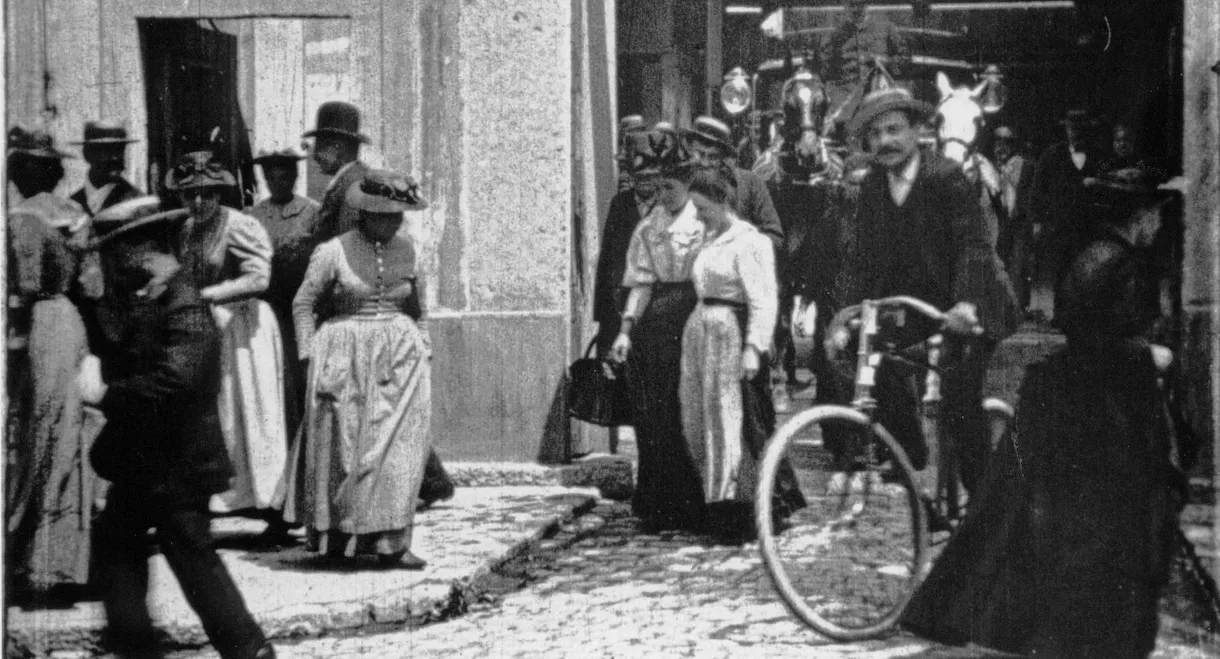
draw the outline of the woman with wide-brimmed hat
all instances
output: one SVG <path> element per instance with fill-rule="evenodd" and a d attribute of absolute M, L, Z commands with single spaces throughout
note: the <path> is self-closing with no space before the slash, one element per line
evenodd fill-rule
<path fill-rule="evenodd" d="M 308 360 L 307 404 L 301 437 L 294 450 L 285 512 L 288 520 L 307 525 L 309 549 L 336 558 L 372 555 L 381 563 L 408 569 L 422 569 L 426 562 L 411 552 L 416 494 L 420 489 L 430 445 L 431 395 L 431 344 L 423 321 L 422 289 L 415 243 L 400 230 L 405 212 L 426 207 L 413 179 L 390 171 L 372 170 L 347 189 L 345 202 L 359 211 L 356 227 L 320 245 L 312 255 L 304 281 L 294 300 L 294 313 L 301 360 Z M 324 298 L 328 318 L 316 317 Z"/>
<path fill-rule="evenodd" d="M 76 204 L 53 193 L 63 174 L 62 159 L 68 156 L 56 150 L 50 134 L 14 127 L 8 135 L 8 176 L 24 199 L 8 207 L 9 254 L 8 273 L 7 381 L 9 402 L 7 430 L 17 448 L 16 461 L 7 471 L 6 575 L 14 596 L 43 595 L 56 586 L 87 584 L 94 483 L 93 473 L 84 461 L 94 436 L 75 383 L 77 369 L 88 352 L 85 327 L 77 306 L 68 298 L 82 266 L 81 248 L 87 239 L 88 215 Z"/>
<path fill-rule="evenodd" d="M 177 194 L 190 215 L 183 228 L 180 242 L 181 260 L 194 277 L 204 301 L 210 304 L 224 337 L 220 413 L 226 442 L 236 473 L 232 489 L 212 499 L 216 512 L 257 511 L 258 516 L 269 519 L 268 540 L 287 541 L 286 532 L 272 509 L 277 489 L 281 487 L 288 453 L 283 396 L 284 359 L 280 329 L 270 305 L 258 298 L 269 286 L 272 248 L 267 232 L 256 219 L 220 204 L 221 192 L 237 183 L 209 150 L 185 154 L 167 175 L 166 187 Z"/>
<path fill-rule="evenodd" d="M 1145 657 L 1152 651 L 1158 628 L 1158 600 L 1178 538 L 1177 515 L 1186 484 L 1181 468 L 1194 457 L 1175 442 L 1165 395 L 1158 385 L 1158 375 L 1168 370 L 1172 353 L 1155 343 L 1160 312 L 1155 247 L 1163 225 L 1172 215 L 1173 192 L 1158 187 L 1163 178 L 1151 171 L 1128 170 L 1086 180 L 1085 188 L 1100 221 L 1090 241 L 1070 258 L 1056 287 L 1056 323 L 1066 336 L 1066 347 L 1027 368 L 1020 390 L 1012 434 L 996 449 L 985 486 L 971 502 L 967 517 L 904 613 L 903 625 L 918 634 L 943 642 L 975 644 L 1027 657 Z"/>
<path fill-rule="evenodd" d="M 633 173 L 638 185 L 656 186 L 656 204 L 636 227 L 629 242 L 622 285 L 629 290 L 618 335 L 611 346 L 611 360 L 625 364 L 639 455 L 638 479 L 633 498 L 633 510 L 645 530 L 680 529 L 702 531 L 704 511 L 703 488 L 683 433 L 679 393 L 683 327 L 698 302 L 690 271 L 704 241 L 704 230 L 686 188 L 696 164 L 675 130 L 655 127 L 647 136 L 646 143 L 633 153 Z"/>

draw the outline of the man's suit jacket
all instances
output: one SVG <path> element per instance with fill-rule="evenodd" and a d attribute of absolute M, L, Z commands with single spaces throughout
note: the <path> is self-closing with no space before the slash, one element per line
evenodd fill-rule
<path fill-rule="evenodd" d="M 1017 319 L 1015 294 L 1001 262 L 988 239 L 979 198 L 957 164 L 929 151 L 923 151 L 917 174 L 904 204 L 897 210 L 906 240 L 896 234 L 888 214 L 892 207 L 888 177 L 883 169 L 875 166 L 862 183 L 858 224 L 855 231 L 855 258 L 844 259 L 844 267 L 856 271 L 845 280 L 853 290 L 843 298 L 852 305 L 863 299 L 902 294 L 915 295 L 944 310 L 959 302 L 970 302 L 977 306 L 980 321 L 989 337 L 999 340 L 1015 331 Z M 903 288 L 905 284 L 917 285 L 908 281 L 897 283 L 886 275 L 894 265 L 896 250 L 915 250 L 923 281 L 931 289 L 918 291 Z"/>
<path fill-rule="evenodd" d="M 119 179 L 104 200 L 100 210 L 108 208 L 117 204 L 140 196 L 141 192 L 125 179 Z M 83 186 L 69 197 L 77 203 L 91 216 L 96 214 L 89 208 L 86 190 Z"/>
<path fill-rule="evenodd" d="M 355 228 L 359 215 L 358 210 L 345 203 L 345 196 L 349 187 L 354 183 L 363 179 L 369 169 L 367 165 L 361 161 L 355 161 L 333 178 L 326 188 L 316 219 L 316 232 L 312 240 L 315 246 L 349 231 Z"/>
<path fill-rule="evenodd" d="M 784 253 L 784 231 L 778 214 L 774 206 L 770 193 L 761 177 L 749 170 L 733 167 L 732 172 L 733 189 L 730 193 L 730 205 L 741 218 L 757 227 L 772 243 L 777 259 L 777 264 L 782 264 Z"/>
<path fill-rule="evenodd" d="M 1041 282 L 1052 285 L 1074 246 L 1081 242 L 1091 231 L 1087 195 L 1083 182 L 1086 177 L 1098 176 L 1101 157 L 1096 151 L 1088 151 L 1084 168 L 1078 170 L 1073 162 L 1066 142 L 1060 142 L 1046 149 L 1039 158 L 1035 167 L 1033 183 L 1029 197 L 1029 220 L 1041 228 L 1038 251 L 1038 277 Z"/>
<path fill-rule="evenodd" d="M 220 387 L 221 335 L 187 271 L 182 269 L 172 276 L 160 297 L 152 305 L 154 310 L 148 325 L 140 328 L 140 346 L 112 370 L 119 377 L 110 383 L 99 407 L 108 421 L 92 450 L 91 461 L 97 474 L 121 487 L 145 492 L 162 502 L 193 500 L 227 490 L 233 472 L 219 424 L 217 403 Z"/>

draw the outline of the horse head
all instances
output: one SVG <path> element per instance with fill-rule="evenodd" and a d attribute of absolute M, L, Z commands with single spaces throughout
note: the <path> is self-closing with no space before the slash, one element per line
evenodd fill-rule
<path fill-rule="evenodd" d="M 972 89 L 966 86 L 953 87 L 943 72 L 937 72 L 937 84 L 941 97 L 937 110 L 937 135 L 942 155 L 964 164 L 974 152 L 977 139 L 984 122 L 984 111 L 979 99 L 986 85 L 985 81 Z"/>
<path fill-rule="evenodd" d="M 822 169 L 826 163 L 822 137 L 825 118 L 829 105 L 829 99 L 823 80 L 806 66 L 802 66 L 793 76 L 784 82 L 782 89 L 783 127 L 781 133 L 784 145 L 784 169 L 795 175 L 811 175 Z"/>

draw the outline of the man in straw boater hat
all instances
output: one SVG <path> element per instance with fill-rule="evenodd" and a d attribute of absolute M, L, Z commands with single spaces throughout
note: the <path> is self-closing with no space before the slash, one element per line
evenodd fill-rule
<path fill-rule="evenodd" d="M 248 214 L 259 221 L 270 237 L 273 250 L 270 283 L 263 297 L 271 306 L 280 324 L 285 356 L 297 355 L 297 348 L 292 317 L 292 301 L 304 278 L 313 246 L 312 242 L 319 206 L 318 202 L 294 193 L 300 161 L 306 157 L 294 148 L 261 151 L 251 162 L 261 167 L 270 196 L 247 210 Z M 300 368 L 298 360 L 289 358 L 286 362 L 284 382 L 287 423 L 287 436 L 291 440 L 299 423 L 304 403 L 304 373 Z"/>
<path fill-rule="evenodd" d="M 1096 143 L 1098 122 L 1088 110 L 1078 108 L 1067 111 L 1060 123 L 1064 130 L 1064 139 L 1046 148 L 1036 161 L 1029 197 L 1029 217 L 1034 233 L 1034 278 L 1031 308 L 1043 315 L 1051 315 L 1053 311 L 1053 287 L 1070 245 L 1080 239 L 1087 227 L 1080 225 L 1086 214 L 1087 195 L 1084 189 L 1084 179 L 1099 175 L 1102 157 Z"/>
<path fill-rule="evenodd" d="M 137 140 L 128 138 L 127 129 L 123 125 L 102 121 L 89 121 L 85 123 L 83 141 L 73 143 L 82 146 L 82 154 L 89 167 L 84 186 L 71 195 L 71 199 L 79 204 L 92 216 L 104 209 L 126 200 L 140 196 L 140 191 L 122 176 L 126 167 L 126 147 Z"/>
<path fill-rule="evenodd" d="M 862 182 L 855 253 L 844 255 L 844 267 L 852 270 L 844 304 L 896 295 L 917 297 L 947 312 L 946 372 L 942 380 L 944 430 L 956 438 L 964 486 L 971 492 L 979 482 L 987 461 L 986 427 L 981 395 L 989 357 L 997 342 L 1015 330 L 1016 313 L 1013 289 L 987 236 L 980 201 L 958 165 L 934 152 L 919 148 L 919 128 L 932 114 L 932 108 L 903 88 L 892 87 L 870 92 L 863 99 L 850 127 L 872 155 L 873 165 Z M 927 451 L 916 412 L 918 403 L 913 380 L 884 365 L 878 373 L 878 419 L 891 430 L 918 469 L 927 465 Z M 827 344 L 838 351 L 845 347 L 850 333 L 834 332 Z M 923 328 L 907 315 L 911 340 L 920 340 L 927 335 L 914 336 Z M 849 460 L 858 456 L 839 455 Z"/>
<path fill-rule="evenodd" d="M 87 357 L 76 380 L 83 400 L 104 412 L 108 422 L 89 456 L 96 473 L 112 483 L 106 506 L 93 526 L 96 581 L 102 590 L 107 619 L 106 644 L 126 657 L 162 657 L 146 601 L 148 582 L 147 530 L 156 528 L 162 552 L 220 656 L 229 659 L 272 659 L 277 655 L 249 611 L 232 578 L 215 551 L 210 530 L 209 497 L 227 489 L 234 472 L 221 431 L 217 403 L 221 382 L 222 335 L 188 270 L 178 261 L 173 244 L 187 213 L 178 209 L 139 217 L 135 212 L 110 234 L 93 241 L 91 248 L 111 254 L 128 288 L 122 293 L 145 299 L 156 311 L 133 355 L 104 381 L 97 358 Z"/>
<path fill-rule="evenodd" d="M 314 139 L 312 157 L 324 174 L 332 177 L 325 191 L 318 214 L 313 243 L 319 244 L 353 229 L 358 218 L 358 211 L 345 203 L 346 191 L 352 184 L 362 180 L 369 168 L 360 158 L 360 145 L 371 143 L 370 139 L 361 132 L 360 110 L 353 104 L 341 101 L 330 101 L 322 104 L 318 109 L 314 128 L 303 133 L 302 137 Z"/>

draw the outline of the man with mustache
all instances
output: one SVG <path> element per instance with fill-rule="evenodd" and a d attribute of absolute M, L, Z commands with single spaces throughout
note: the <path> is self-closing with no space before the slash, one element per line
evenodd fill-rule
<path fill-rule="evenodd" d="M 75 143 L 82 146 L 83 156 L 89 167 L 85 184 L 70 197 L 92 217 L 102 210 L 124 201 L 137 197 L 142 193 L 123 177 L 127 144 L 136 141 L 128 138 L 126 129 L 121 125 L 100 121 L 90 121 L 85 124 L 83 141 Z"/>
<path fill-rule="evenodd" d="M 955 439 L 958 449 L 962 481 L 969 492 L 980 482 L 989 452 L 981 394 L 990 355 L 996 344 L 1016 328 L 1016 297 L 998 256 L 988 240 L 979 199 L 957 164 L 919 148 L 919 128 L 933 112 L 930 106 L 913 98 L 907 89 L 888 88 L 867 94 L 852 122 L 852 130 L 872 155 L 873 165 L 861 183 L 856 244 L 843 260 L 851 283 L 843 301 L 848 304 L 895 295 L 910 295 L 947 311 L 942 412 L 943 429 Z M 877 384 L 877 419 L 890 430 L 909 455 L 916 468 L 924 468 L 928 456 L 916 411 L 918 402 L 915 377 L 887 364 L 879 370 Z M 919 323 L 908 313 L 908 328 Z"/>

